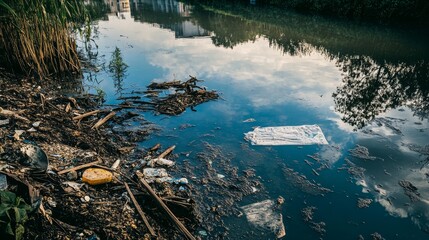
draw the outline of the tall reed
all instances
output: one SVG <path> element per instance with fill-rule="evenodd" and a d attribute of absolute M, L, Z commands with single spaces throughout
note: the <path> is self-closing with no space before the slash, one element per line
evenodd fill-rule
<path fill-rule="evenodd" d="M 11 70 L 20 71 L 28 75 L 33 75 L 43 78 L 52 75 L 65 75 L 80 73 L 80 66 L 76 46 L 76 39 L 74 34 L 80 24 L 88 21 L 89 17 L 85 9 L 84 1 L 76 0 L 0 0 L 0 50 L 6 53 L 5 59 Z"/>

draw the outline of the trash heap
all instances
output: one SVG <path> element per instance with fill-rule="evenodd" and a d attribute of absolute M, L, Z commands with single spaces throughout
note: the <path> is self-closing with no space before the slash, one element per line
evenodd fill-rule
<path fill-rule="evenodd" d="M 44 86 L 36 86 L 25 80 L 12 82 L 1 77 L 0 82 L 0 194 L 0 228 L 2 239 L 147 239 L 175 239 L 180 238 L 195 239 L 192 234 L 195 223 L 193 212 L 194 202 L 189 198 L 188 180 L 182 177 L 176 178 L 168 174 L 168 169 L 176 167 L 172 153 L 175 145 L 163 150 L 159 144 L 149 149 L 138 149 L 129 135 L 112 131 L 111 122 L 117 126 L 127 119 L 134 118 L 144 119 L 122 107 L 111 109 L 99 108 L 97 96 L 84 94 L 69 96 L 59 93 L 57 88 L 48 88 Z M 151 129 L 141 129 L 140 133 L 143 137 L 151 133 Z M 202 100 L 197 97 L 193 104 Z"/>

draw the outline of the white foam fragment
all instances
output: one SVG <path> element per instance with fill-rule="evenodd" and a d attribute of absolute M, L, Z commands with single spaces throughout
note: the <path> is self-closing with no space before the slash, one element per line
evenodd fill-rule
<path fill-rule="evenodd" d="M 266 200 L 248 205 L 242 207 L 248 221 L 255 226 L 262 229 L 269 229 L 279 238 L 283 237 L 286 233 L 282 218 L 282 214 L 274 211 L 275 207 L 274 201 L 270 200 Z"/>
<path fill-rule="evenodd" d="M 302 125 L 300 126 L 289 126 L 267 127 L 257 127 L 252 131 L 245 134 L 245 140 L 250 141 L 252 145 L 306 145 L 319 144 L 324 145 L 328 143 L 321 129 L 318 125 Z"/>

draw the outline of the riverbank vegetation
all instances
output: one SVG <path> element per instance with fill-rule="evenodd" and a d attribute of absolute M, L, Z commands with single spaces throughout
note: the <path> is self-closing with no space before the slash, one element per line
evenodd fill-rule
<path fill-rule="evenodd" d="M 77 51 L 75 34 L 81 24 L 90 20 L 83 1 L 75 0 L 60 1 L 58 0 L 33 0 L 29 1 L 19 0 L 0 0 L 0 50 L 5 53 L 0 60 L 0 65 L 16 73 L 21 73 L 41 79 L 53 74 L 58 75 L 72 75 L 80 72 L 80 64 Z"/>

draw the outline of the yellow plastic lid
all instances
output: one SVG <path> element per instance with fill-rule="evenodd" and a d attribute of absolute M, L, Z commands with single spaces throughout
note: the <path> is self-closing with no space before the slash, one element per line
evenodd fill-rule
<path fill-rule="evenodd" d="M 82 176 L 82 181 L 87 183 L 91 185 L 97 185 L 107 183 L 112 181 L 113 175 L 112 173 L 106 170 L 99 168 L 89 168 L 85 170 Z"/>

